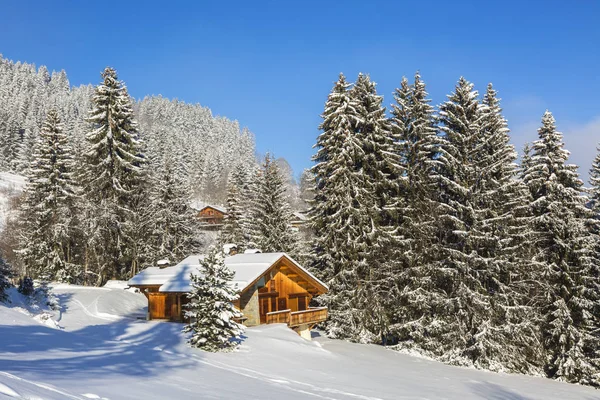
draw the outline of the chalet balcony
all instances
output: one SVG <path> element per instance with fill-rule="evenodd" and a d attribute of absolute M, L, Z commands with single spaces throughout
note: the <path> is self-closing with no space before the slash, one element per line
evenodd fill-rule
<path fill-rule="evenodd" d="M 326 320 L 327 316 L 327 307 L 310 307 L 306 310 L 292 312 L 290 309 L 272 312 L 266 314 L 266 324 L 279 323 L 285 323 L 291 328 L 295 328 L 304 325 L 313 325 Z"/>

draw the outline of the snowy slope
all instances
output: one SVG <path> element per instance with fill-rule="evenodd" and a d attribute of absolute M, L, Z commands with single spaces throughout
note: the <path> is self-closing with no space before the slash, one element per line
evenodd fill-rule
<path fill-rule="evenodd" d="M 210 354 L 187 348 L 179 324 L 140 320 L 136 318 L 145 314 L 145 296 L 120 289 L 115 285 L 111 288 L 91 288 L 63 285 L 55 288 L 63 307 L 55 316 L 62 329 L 53 329 L 38 322 L 17 309 L 0 305 L 0 377 L 0 399 L 8 398 L 15 393 L 23 398 L 62 399 L 76 398 L 137 399 L 307 399 L 487 399 L 504 400 L 563 399 L 600 400 L 600 392 L 590 388 L 556 382 L 541 378 L 498 374 L 444 365 L 437 362 L 393 352 L 378 346 L 354 344 L 317 337 L 311 342 L 305 341 L 283 325 L 264 326 L 248 329 L 247 336 L 239 352 L 224 354 Z"/>
<path fill-rule="evenodd" d="M 11 198 L 20 194 L 25 186 L 26 181 L 25 177 L 7 172 L 0 172 L 0 228 L 4 224 L 8 215 L 9 211 Z"/>
<path fill-rule="evenodd" d="M 26 178 L 20 175 L 14 174 L 7 172 L 0 172 L 0 189 L 16 192 L 21 192 L 24 187 L 26 182 Z"/>

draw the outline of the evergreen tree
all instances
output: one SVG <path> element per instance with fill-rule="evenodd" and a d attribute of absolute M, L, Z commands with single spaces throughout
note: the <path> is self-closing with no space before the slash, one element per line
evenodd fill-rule
<path fill-rule="evenodd" d="M 24 227 L 22 234 L 20 254 L 29 274 L 34 277 L 44 280 L 52 280 L 73 281 L 77 279 L 77 274 L 70 264 L 70 254 L 69 247 L 72 230 L 74 195 L 74 183 L 72 173 L 72 156 L 62 124 L 56 110 L 50 110 L 42 128 L 34 150 L 33 161 L 28 171 L 28 181 L 21 210 Z"/>
<path fill-rule="evenodd" d="M 401 239 L 397 232 L 397 221 L 401 203 L 401 193 L 404 188 L 399 178 L 403 173 L 399 164 L 392 130 L 383 106 L 383 97 L 377 94 L 376 85 L 367 75 L 359 74 L 357 81 L 350 91 L 350 95 L 357 100 L 358 106 L 357 111 L 358 117 L 354 125 L 354 133 L 363 152 L 355 159 L 355 170 L 362 183 L 363 196 L 361 198 L 365 225 L 361 228 L 366 235 L 361 239 L 369 250 L 361 255 L 363 259 L 357 266 L 358 285 L 356 289 L 356 307 L 362 315 L 360 320 L 361 324 L 356 337 L 359 341 L 378 342 L 389 334 L 389 319 L 385 310 L 390 308 L 395 301 L 394 296 L 390 296 L 397 269 L 396 261 L 402 249 L 399 245 Z"/>
<path fill-rule="evenodd" d="M 93 106 L 87 121 L 92 124 L 92 130 L 86 137 L 89 146 L 86 152 L 86 159 L 83 167 L 84 190 L 88 202 L 92 205 L 93 217 L 97 226 L 96 236 L 90 241 L 96 255 L 96 264 L 99 285 L 111 277 L 126 278 L 129 265 L 134 262 L 133 245 L 129 230 L 136 219 L 135 211 L 136 191 L 139 192 L 143 175 L 144 157 L 141 153 L 141 144 L 136 121 L 134 119 L 131 100 L 124 84 L 118 80 L 115 69 L 107 67 L 102 74 L 103 82 L 96 88 L 92 101 Z"/>
<path fill-rule="evenodd" d="M 600 218 L 600 153 L 600 144 L 597 148 L 598 153 L 593 161 L 592 166 L 590 170 L 590 185 L 591 183 L 590 193 L 591 207 Z"/>
<path fill-rule="evenodd" d="M 553 115 L 547 110 L 542 119 L 542 126 L 538 131 L 539 139 L 533 143 L 533 153 L 523 177 L 533 197 L 532 210 L 532 225 L 535 235 L 536 252 L 533 259 L 543 266 L 538 276 L 543 285 L 541 291 L 544 296 L 540 305 L 544 320 L 542 325 L 543 343 L 547 355 L 545 369 L 548 376 L 556 379 L 599 386 L 600 365 L 598 356 L 600 324 L 598 316 L 598 262 L 592 250 L 595 241 L 586 224 L 591 220 L 589 211 L 585 206 L 586 199 L 581 193 L 584 186 L 577 173 L 577 166 L 566 164 L 569 154 L 564 148 L 562 133 L 557 131 Z"/>
<path fill-rule="evenodd" d="M 355 310 L 354 290 L 358 285 L 358 278 L 356 274 L 357 264 L 361 262 L 362 254 L 367 251 L 362 243 L 356 239 L 362 235 L 358 222 L 365 214 L 358 199 L 362 194 L 362 181 L 357 181 L 354 161 L 362 151 L 360 145 L 354 134 L 354 127 L 358 119 L 359 102 L 348 93 L 350 85 L 342 73 L 328 97 L 322 117 L 323 121 L 319 127 L 322 132 L 318 137 L 316 145 L 317 151 L 313 158 L 315 165 L 311 171 L 315 177 L 314 199 L 310 210 L 311 224 L 315 233 L 312 255 L 314 272 L 328 284 L 329 292 L 321 298 L 321 302 L 329 308 L 329 319 L 326 330 L 331 337 L 351 338 L 355 333 L 361 317 Z"/>
<path fill-rule="evenodd" d="M 257 178 L 252 216 L 253 229 L 251 231 L 253 242 L 262 252 L 286 252 L 294 256 L 297 250 L 297 238 L 291 226 L 292 213 L 289 204 L 289 200 L 286 195 L 286 188 L 278 167 L 268 153 Z"/>
<path fill-rule="evenodd" d="M 151 255 L 153 265 L 159 259 L 166 258 L 172 261 L 182 259 L 195 252 L 199 249 L 199 233 L 194 211 L 189 205 L 189 198 L 185 183 L 178 173 L 173 159 L 168 152 L 164 159 L 163 167 L 159 170 L 159 176 L 154 179 L 154 191 L 149 208 L 150 214 L 145 219 L 149 221 L 153 243 Z"/>
<path fill-rule="evenodd" d="M 233 176 L 229 178 L 228 186 L 228 190 L 226 206 L 226 211 L 220 240 L 223 245 L 228 244 L 235 244 L 240 252 L 245 251 L 246 239 L 244 224 L 244 218 L 242 206 L 242 199 L 240 195 L 240 190 Z"/>
<path fill-rule="evenodd" d="M 6 302 L 8 299 L 7 289 L 13 286 L 11 284 L 9 280 L 14 274 L 10 267 L 2 257 L 0 257 L 0 302 Z"/>
<path fill-rule="evenodd" d="M 391 128 L 397 145 L 396 149 L 403 174 L 397 178 L 401 189 L 400 196 L 400 208 L 396 219 L 400 233 L 404 239 L 399 248 L 403 250 L 398 256 L 400 267 L 394 279 L 397 288 L 392 291 L 392 296 L 396 297 L 396 303 L 389 309 L 391 324 L 390 330 L 395 340 L 400 340 L 400 346 L 411 347 L 416 343 L 423 342 L 427 331 L 426 322 L 422 317 L 428 313 L 427 296 L 424 292 L 429 280 L 425 267 L 431 260 L 434 235 L 434 217 L 433 213 L 435 182 L 432 178 L 436 163 L 437 133 L 435 114 L 420 76 L 417 72 L 411 86 L 406 78 L 402 79 L 400 88 L 396 89 L 394 96 L 395 102 L 392 106 Z"/>
<path fill-rule="evenodd" d="M 484 283 L 490 275 L 484 257 L 477 253 L 478 246 L 471 232 L 477 221 L 477 194 L 481 183 L 478 166 L 475 162 L 482 154 L 482 114 L 477 92 L 471 83 L 461 77 L 454 91 L 440 107 L 439 120 L 442 134 L 438 148 L 437 164 L 434 177 L 437 181 L 437 202 L 434 210 L 436 222 L 436 239 L 429 250 L 436 258 L 426 267 L 424 275 L 429 277 L 422 289 L 426 296 L 425 303 L 428 310 L 420 323 L 426 327 L 426 332 L 414 338 L 423 340 L 417 345 L 428 353 L 432 353 L 447 361 L 460 364 L 473 361 L 465 360 L 465 350 L 475 342 L 475 335 L 482 324 L 491 318 L 489 301 Z"/>
<path fill-rule="evenodd" d="M 200 275 L 191 274 L 192 290 L 188 295 L 189 302 L 186 306 L 185 316 L 190 319 L 190 323 L 184 327 L 184 333 L 191 333 L 188 343 L 195 347 L 211 352 L 231 350 L 237 347 L 239 343 L 235 339 L 239 338 L 244 331 L 244 326 L 233 320 L 242 317 L 241 312 L 235 308 L 232 302 L 238 299 L 237 289 L 230 286 L 230 282 L 234 275 L 225 265 L 223 252 L 213 247 L 201 262 Z"/>
<path fill-rule="evenodd" d="M 490 318 L 482 321 L 465 353 L 477 366 L 489 369 L 502 369 L 521 372 L 538 373 L 542 354 L 538 332 L 539 320 L 536 310 L 531 304 L 530 297 L 537 287 L 532 285 L 535 265 L 531 263 L 529 220 L 528 207 L 531 200 L 526 186 L 517 179 L 516 152 L 511 144 L 506 121 L 503 117 L 496 92 L 490 83 L 482 102 L 479 140 L 472 160 L 478 180 L 472 188 L 475 219 L 469 234 L 473 249 L 477 252 L 478 258 L 472 257 L 472 266 L 477 272 L 480 281 L 488 296 Z"/>
<path fill-rule="evenodd" d="M 356 88 L 351 91 L 344 75 L 340 76 L 326 102 L 321 127 L 322 132 L 317 139 L 317 152 L 313 159 L 317 164 L 311 169 L 315 176 L 314 198 L 310 212 L 312 226 L 315 232 L 312 269 L 329 284 L 330 291 L 321 301 L 329 307 L 330 319 L 327 326 L 328 334 L 333 337 L 344 338 L 360 341 L 378 341 L 385 332 L 387 322 L 381 309 L 384 303 L 377 301 L 367 309 L 368 299 L 381 293 L 381 278 L 387 275 L 380 263 L 392 236 L 387 229 L 388 215 L 386 189 L 393 188 L 388 179 L 388 174 L 395 173 L 394 165 L 382 151 L 390 151 L 391 142 L 381 106 L 381 98 L 374 92 L 374 85 L 365 77 L 360 77 Z M 374 166 L 368 166 L 366 162 L 373 162 Z M 372 181 L 375 177 L 381 181 Z"/>

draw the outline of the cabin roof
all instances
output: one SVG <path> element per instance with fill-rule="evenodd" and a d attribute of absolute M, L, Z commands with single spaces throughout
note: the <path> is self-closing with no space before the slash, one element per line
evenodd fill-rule
<path fill-rule="evenodd" d="M 190 207 L 198 211 L 201 211 L 207 208 L 212 208 L 220 212 L 225 214 L 227 209 L 223 206 L 211 204 L 206 203 L 200 200 L 195 200 L 190 202 Z"/>
<path fill-rule="evenodd" d="M 293 212 L 293 217 L 298 221 L 308 221 L 308 216 L 303 213 L 304 212 L 300 212 L 296 211 L 298 212 Z"/>
<path fill-rule="evenodd" d="M 226 208 L 222 206 L 208 205 L 206 205 L 199 210 L 200 211 L 202 211 L 208 208 L 211 208 L 224 214 L 226 213 Z"/>
<path fill-rule="evenodd" d="M 128 281 L 129 286 L 159 286 L 159 292 L 191 292 L 190 273 L 199 274 L 200 264 L 205 255 L 191 255 L 175 266 L 165 268 L 151 267 L 145 269 Z M 234 274 L 233 280 L 229 282 L 232 286 L 236 285 L 240 291 L 244 291 L 263 275 L 278 261 L 284 256 L 300 270 L 326 290 L 327 286 L 285 253 L 267 253 L 237 254 L 225 258 L 225 264 Z"/>

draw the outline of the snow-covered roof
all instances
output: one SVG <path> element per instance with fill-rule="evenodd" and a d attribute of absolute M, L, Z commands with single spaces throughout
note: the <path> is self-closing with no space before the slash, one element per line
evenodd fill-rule
<path fill-rule="evenodd" d="M 293 212 L 293 214 L 294 218 L 300 221 L 307 221 L 308 219 L 308 218 L 304 213 L 300 212 Z"/>
<path fill-rule="evenodd" d="M 200 210 L 207 208 L 211 208 L 216 210 L 224 214 L 226 213 L 226 208 L 222 206 L 220 206 L 212 205 L 208 204 Z"/>
<path fill-rule="evenodd" d="M 226 208 L 223 206 L 206 203 L 200 200 L 192 200 L 189 204 L 190 207 L 198 211 L 200 211 L 208 207 L 212 208 L 220 212 L 225 213 L 226 213 Z"/>
<path fill-rule="evenodd" d="M 199 274 L 200 264 L 205 255 L 193 255 L 188 257 L 175 266 L 166 268 L 150 267 L 141 272 L 128 281 L 129 286 L 153 286 L 160 285 L 159 292 L 187 292 L 191 291 L 190 273 Z M 287 258 L 305 273 L 321 285 L 327 289 L 326 285 L 311 274 L 290 257 L 282 252 L 277 253 L 266 253 L 238 254 L 231 256 L 225 258 L 225 265 L 234 273 L 234 277 L 230 284 L 235 285 L 241 291 L 245 290 L 248 286 L 258 279 L 274 264 L 284 256 Z"/>
<path fill-rule="evenodd" d="M 246 249 L 244 252 L 244 254 L 252 254 L 261 253 L 263 252 L 259 249 L 254 248 L 250 249 Z"/>
<path fill-rule="evenodd" d="M 145 269 L 130 279 L 127 283 L 131 286 L 149 286 L 162 285 L 184 274 L 189 281 L 189 274 L 200 265 L 200 259 L 204 257 L 203 255 L 195 255 L 188 257 L 175 266 L 162 268 L 158 267 L 150 267 Z"/>

